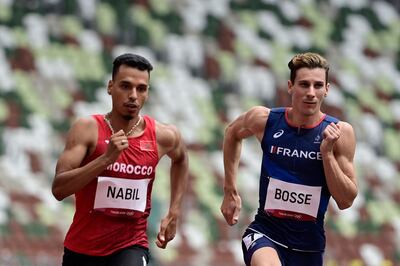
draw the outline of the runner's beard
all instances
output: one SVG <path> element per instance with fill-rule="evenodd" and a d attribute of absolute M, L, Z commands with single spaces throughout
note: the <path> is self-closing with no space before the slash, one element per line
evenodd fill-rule
<path fill-rule="evenodd" d="M 126 119 L 124 120 L 129 121 L 133 119 L 134 117 L 131 115 L 125 115 L 121 117 L 123 117 L 123 119 Z"/>

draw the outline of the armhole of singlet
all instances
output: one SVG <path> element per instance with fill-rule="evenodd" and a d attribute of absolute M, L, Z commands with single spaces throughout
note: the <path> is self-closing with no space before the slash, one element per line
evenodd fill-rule
<path fill-rule="evenodd" d="M 285 114 L 285 109 L 287 108 L 281 107 L 277 108 L 271 108 L 266 122 L 265 125 L 264 133 L 261 142 L 261 147 L 263 151 L 264 149 L 264 143 L 266 146 L 266 139 L 267 131 L 270 125 L 275 122 L 279 115 Z"/>
<path fill-rule="evenodd" d="M 101 133 L 106 134 L 105 131 L 104 126 L 101 122 L 103 118 L 103 115 L 92 115 L 92 117 L 95 121 L 97 125 L 97 134 L 96 145 L 92 152 L 85 157 L 88 159 L 90 159 L 93 155 L 94 153 L 95 155 L 97 151 L 98 153 L 99 145 L 99 140 Z"/>

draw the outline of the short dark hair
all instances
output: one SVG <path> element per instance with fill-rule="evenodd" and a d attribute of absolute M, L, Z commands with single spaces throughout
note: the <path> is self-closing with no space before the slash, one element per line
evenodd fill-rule
<path fill-rule="evenodd" d="M 309 69 L 320 68 L 325 69 L 326 77 L 326 83 L 328 83 L 329 65 L 327 61 L 324 57 L 319 54 L 310 52 L 306 52 L 308 53 L 301 53 L 296 55 L 289 61 L 288 66 L 290 70 L 290 79 L 293 84 L 296 77 L 297 70 L 301 68 L 311 68 Z"/>
<path fill-rule="evenodd" d="M 150 73 L 153 69 L 153 67 L 149 61 L 145 58 L 139 55 L 130 53 L 126 53 L 121 55 L 120 55 L 114 59 L 113 64 L 112 75 L 112 79 L 114 79 L 121 65 L 126 65 L 131 67 L 136 68 L 142 71 L 147 71 L 150 77 Z"/>

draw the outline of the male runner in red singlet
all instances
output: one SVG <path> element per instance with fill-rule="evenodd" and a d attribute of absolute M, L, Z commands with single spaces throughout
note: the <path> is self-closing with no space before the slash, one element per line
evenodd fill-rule
<path fill-rule="evenodd" d="M 70 228 L 66 235 L 63 262 L 64 266 L 114 265 L 129 266 L 146 265 L 149 259 L 147 230 L 147 220 L 151 207 L 151 195 L 157 162 L 166 154 L 171 160 L 171 192 L 170 207 L 166 216 L 162 219 L 156 243 L 158 247 L 163 248 L 174 238 L 182 200 L 188 177 L 188 158 L 185 145 L 177 128 L 171 125 L 162 124 L 147 115 L 141 116 L 140 111 L 148 98 L 150 73 L 153 67 L 144 57 L 132 54 L 122 54 L 113 61 L 112 79 L 108 82 L 108 93 L 112 98 L 112 109 L 110 113 L 78 119 L 71 128 L 67 137 L 65 149 L 59 158 L 52 187 L 52 191 L 56 199 L 61 200 L 75 193 L 76 200 L 76 211 Z"/>
<path fill-rule="evenodd" d="M 242 140 L 254 135 L 260 143 L 263 152 L 259 188 L 259 208 L 254 220 L 248 227 L 242 238 L 242 246 L 245 263 L 249 266 L 322 266 L 325 246 L 324 219 L 330 197 L 334 199 L 340 209 L 345 209 L 351 206 L 357 194 L 357 181 L 353 164 L 356 142 L 354 131 L 351 125 L 326 114 L 321 111 L 321 105 L 329 90 L 328 74 L 329 66 L 325 58 L 315 53 L 305 53 L 294 56 L 288 65 L 290 70 L 290 80 L 288 80 L 288 90 L 292 100 L 292 106 L 280 108 L 254 107 L 237 118 L 226 129 L 223 148 L 225 172 L 224 197 L 221 210 L 228 225 L 237 224 L 241 204 L 241 200 L 236 184 L 236 176 L 239 163 Z"/>

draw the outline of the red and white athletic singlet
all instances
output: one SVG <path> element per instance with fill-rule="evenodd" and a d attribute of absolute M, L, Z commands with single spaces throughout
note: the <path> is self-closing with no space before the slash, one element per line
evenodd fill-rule
<path fill-rule="evenodd" d="M 76 211 L 71 225 L 65 239 L 64 244 L 68 249 L 80 253 L 95 256 L 102 256 L 110 254 L 122 248 L 133 245 L 148 247 L 148 241 L 146 233 L 147 227 L 147 219 L 150 213 L 151 205 L 151 194 L 155 173 L 155 169 L 159 160 L 157 148 L 154 119 L 144 115 L 145 129 L 142 135 L 134 138 L 128 138 L 129 147 L 120 154 L 119 158 L 95 179 L 81 190 L 75 194 L 76 200 Z M 104 121 L 104 115 L 94 115 L 98 125 L 98 136 L 97 145 L 93 153 L 84 159 L 82 166 L 95 159 L 106 152 L 107 147 L 112 132 Z"/>

